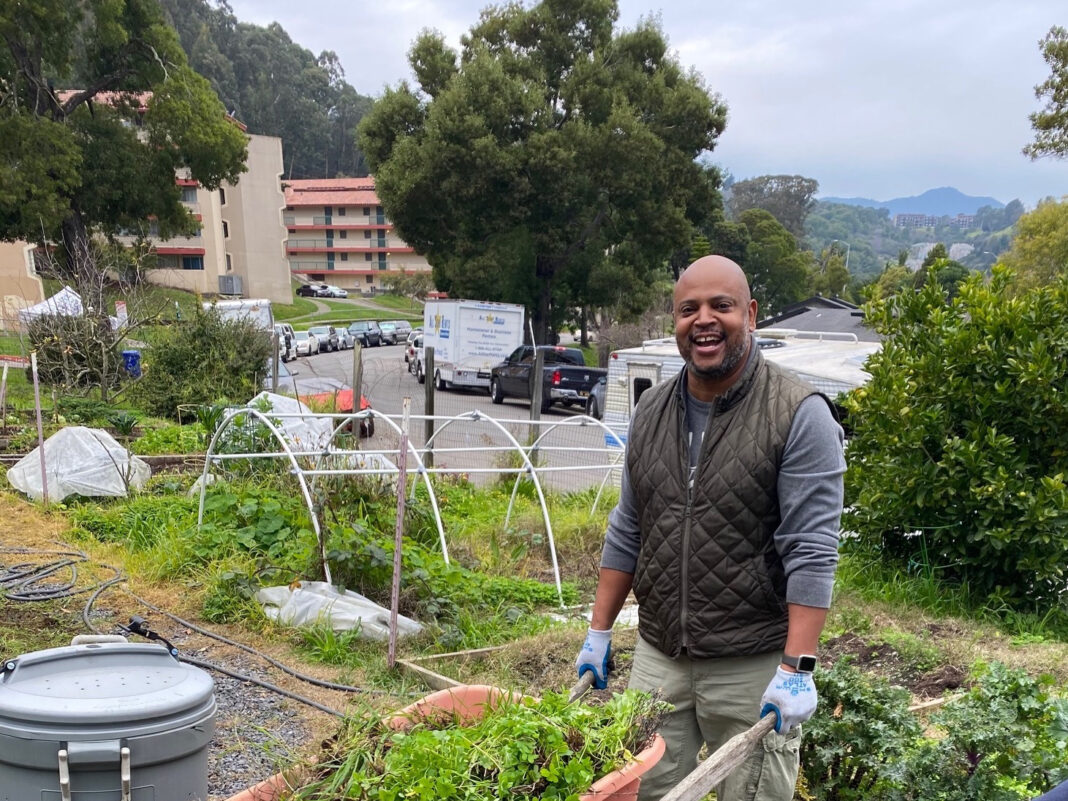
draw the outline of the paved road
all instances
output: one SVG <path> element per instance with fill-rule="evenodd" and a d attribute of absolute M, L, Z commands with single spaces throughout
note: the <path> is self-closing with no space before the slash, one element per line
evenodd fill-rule
<path fill-rule="evenodd" d="M 530 442 L 532 430 L 543 436 L 542 464 L 552 468 L 539 473 L 545 484 L 559 488 L 577 488 L 599 484 L 606 470 L 584 468 L 614 461 L 619 452 L 605 450 L 603 428 L 593 424 L 580 425 L 581 408 L 566 409 L 555 406 L 541 417 L 542 422 L 531 427 L 529 404 L 520 400 L 507 400 L 501 405 L 493 404 L 485 390 L 447 390 L 434 393 L 435 427 L 448 429 L 435 437 L 435 463 L 459 470 L 492 470 L 520 464 L 510 452 L 512 445 L 500 428 L 487 420 L 447 423 L 447 419 L 475 411 L 498 422 L 520 443 Z M 424 446 L 426 422 L 418 418 L 426 409 L 426 386 L 406 371 L 403 345 L 363 348 L 363 392 L 375 410 L 394 417 L 399 424 L 405 396 L 411 398 L 411 440 L 416 447 Z M 287 365 L 301 393 L 351 385 L 353 351 L 340 351 L 299 358 Z M 366 445 L 372 448 L 395 449 L 399 437 L 385 421 L 377 421 L 375 437 Z"/>

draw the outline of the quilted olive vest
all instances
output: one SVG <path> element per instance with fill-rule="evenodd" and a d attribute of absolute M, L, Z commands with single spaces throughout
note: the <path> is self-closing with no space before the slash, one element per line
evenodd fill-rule
<path fill-rule="evenodd" d="M 786 635 L 785 574 L 772 540 L 780 519 L 776 485 L 779 465 L 797 406 L 816 391 L 755 352 L 738 381 L 713 404 L 691 489 L 685 431 L 685 369 L 678 377 L 644 392 L 635 411 L 627 449 L 628 471 L 635 495 L 642 539 L 632 588 L 639 603 L 639 634 L 667 656 L 676 657 L 683 651 L 695 658 L 753 655 L 783 648 Z"/>

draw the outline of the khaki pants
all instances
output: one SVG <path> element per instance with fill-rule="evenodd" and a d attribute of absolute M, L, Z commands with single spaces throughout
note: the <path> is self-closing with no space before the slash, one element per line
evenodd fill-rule
<path fill-rule="evenodd" d="M 742 657 L 711 659 L 669 658 L 639 637 L 628 686 L 650 692 L 659 690 L 666 702 L 675 706 L 659 731 L 666 741 L 666 755 L 642 777 L 639 801 L 656 801 L 674 787 L 697 766 L 700 748 L 707 743 L 709 754 L 731 737 L 748 729 L 758 720 L 760 700 L 780 661 L 781 652 Z M 716 790 L 718 801 L 791 801 L 799 768 L 800 726 L 785 735 L 769 733 L 746 762 L 739 766 Z"/>

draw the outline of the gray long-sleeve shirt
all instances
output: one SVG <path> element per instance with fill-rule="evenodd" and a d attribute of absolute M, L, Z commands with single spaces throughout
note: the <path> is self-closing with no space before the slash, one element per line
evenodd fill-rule
<path fill-rule="evenodd" d="M 842 431 L 824 400 L 812 395 L 801 403 L 795 415 L 783 453 L 777 485 L 781 522 L 774 534 L 774 544 L 783 562 L 787 583 L 786 603 L 825 608 L 830 605 L 838 556 L 838 535 L 844 494 L 843 481 L 845 466 Z M 637 503 L 624 460 L 619 502 L 610 515 L 600 566 L 634 574 L 641 541 Z M 703 425 L 690 425 L 691 430 L 703 431 Z"/>

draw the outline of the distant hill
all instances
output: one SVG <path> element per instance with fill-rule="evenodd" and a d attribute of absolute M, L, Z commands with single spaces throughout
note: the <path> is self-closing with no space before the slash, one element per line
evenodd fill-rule
<path fill-rule="evenodd" d="M 917 196 L 880 201 L 864 198 L 823 197 L 818 199 L 823 202 L 874 208 L 886 208 L 891 216 L 901 213 L 915 213 L 938 216 L 955 216 L 959 214 L 973 214 L 982 207 L 1003 208 L 1005 204 L 991 197 L 979 197 L 966 195 L 951 186 L 929 190 Z"/>

